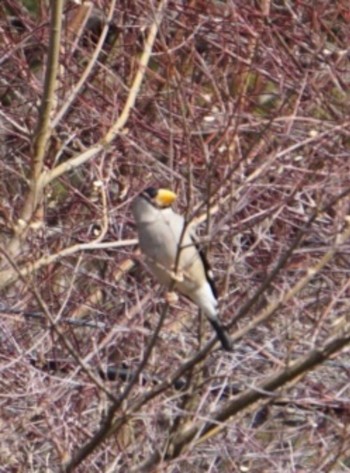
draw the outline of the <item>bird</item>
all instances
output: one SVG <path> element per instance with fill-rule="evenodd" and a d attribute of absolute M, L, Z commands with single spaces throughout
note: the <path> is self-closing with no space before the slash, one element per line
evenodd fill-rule
<path fill-rule="evenodd" d="M 218 295 L 208 261 L 198 244 L 193 226 L 187 224 L 185 218 L 172 209 L 172 205 L 177 197 L 176 193 L 166 188 L 148 187 L 134 198 L 131 208 L 136 225 L 141 252 L 145 255 L 147 264 L 150 270 L 159 282 L 170 290 L 178 292 L 188 298 L 201 309 L 206 316 L 214 330 L 224 350 L 232 351 L 232 343 L 229 336 L 219 320 L 218 315 Z"/>

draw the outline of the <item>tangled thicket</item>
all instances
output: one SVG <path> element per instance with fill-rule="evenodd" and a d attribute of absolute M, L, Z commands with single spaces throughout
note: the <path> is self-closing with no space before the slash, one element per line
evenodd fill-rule
<path fill-rule="evenodd" d="M 19 0 L 3 0 L 0 6 L 0 196 L 1 380 L 0 471 L 71 471 L 264 472 L 349 471 L 349 410 L 348 355 L 349 265 L 350 121 L 349 6 L 347 1 L 300 0 L 296 2 L 237 0 L 209 2 L 202 0 L 160 2 L 150 0 L 65 3 L 62 15 L 52 13 L 43 0 L 28 11 Z M 190 220 L 197 220 L 204 249 L 210 257 L 220 291 L 221 316 L 236 344 L 232 355 L 212 345 L 210 327 L 185 299 L 168 305 L 143 264 L 135 242 L 135 229 L 130 213 L 130 201 L 143 187 L 159 183 L 174 188 L 179 196 L 177 207 Z"/>

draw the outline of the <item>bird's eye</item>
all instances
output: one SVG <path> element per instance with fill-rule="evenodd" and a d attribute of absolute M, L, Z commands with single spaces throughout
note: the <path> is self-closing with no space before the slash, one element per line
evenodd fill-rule
<path fill-rule="evenodd" d="M 146 189 L 145 190 L 143 193 L 146 194 L 149 198 L 153 199 L 157 196 L 158 192 L 158 190 L 156 188 L 150 187 Z"/>

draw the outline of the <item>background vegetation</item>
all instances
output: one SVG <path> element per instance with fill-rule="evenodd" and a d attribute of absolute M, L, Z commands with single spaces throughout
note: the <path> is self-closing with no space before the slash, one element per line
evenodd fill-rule
<path fill-rule="evenodd" d="M 349 53 L 350 10 L 348 1 L 281 0 L 175 1 L 148 1 L 52 2 L 52 9 L 42 0 L 34 5 L 16 0 L 3 0 L 0 5 L 0 255 L 0 339 L 0 472 L 78 471 L 83 472 L 308 472 L 349 471 L 349 194 L 350 190 Z M 181 298 L 169 307 L 138 253 L 129 203 L 142 188 L 151 185 L 168 185 L 179 193 L 177 209 L 198 223 L 203 245 L 211 260 L 221 294 L 221 316 L 236 343 L 232 353 L 224 353 L 212 337 L 209 325 L 197 315 L 196 308 Z"/>

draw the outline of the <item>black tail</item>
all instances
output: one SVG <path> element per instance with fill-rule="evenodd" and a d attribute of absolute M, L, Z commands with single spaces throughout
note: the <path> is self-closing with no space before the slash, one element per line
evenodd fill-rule
<path fill-rule="evenodd" d="M 233 348 L 232 343 L 229 336 L 225 330 L 217 320 L 215 320 L 209 319 L 210 322 L 212 326 L 216 332 L 218 338 L 224 350 L 228 351 L 232 351 Z"/>

